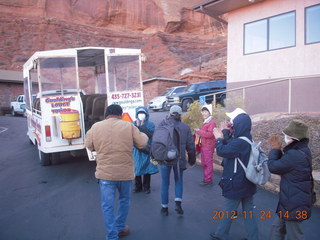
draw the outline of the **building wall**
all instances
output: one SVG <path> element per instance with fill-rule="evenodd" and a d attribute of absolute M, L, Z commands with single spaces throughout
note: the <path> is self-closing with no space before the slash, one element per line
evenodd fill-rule
<path fill-rule="evenodd" d="M 228 83 L 266 79 L 271 79 L 296 76 L 303 76 L 320 74 L 319 61 L 320 63 L 320 43 L 305 45 L 304 40 L 305 30 L 304 23 L 305 7 L 320 3 L 320 0 L 266 0 L 260 3 L 254 4 L 251 6 L 230 12 L 228 16 L 228 52 L 227 79 Z M 247 55 L 243 55 L 244 36 L 243 32 L 244 24 L 250 22 L 288 12 L 296 9 L 296 46 L 288 48 L 251 54 Z"/>
<path fill-rule="evenodd" d="M 265 0 L 265 1 L 240 9 L 230 12 L 228 16 L 228 44 L 227 85 L 228 89 L 264 82 L 272 81 L 276 79 L 298 77 L 299 79 L 292 81 L 291 112 L 305 112 L 320 111 L 316 103 L 320 101 L 320 69 L 319 65 L 320 59 L 320 43 L 305 45 L 305 8 L 320 3 L 320 0 Z M 291 11 L 296 11 L 296 46 L 287 48 L 244 55 L 243 51 L 244 41 L 244 24 Z M 265 85 L 247 90 L 245 96 L 245 104 L 246 110 L 250 113 L 275 112 L 284 112 L 288 111 L 289 101 L 289 89 L 288 82 L 282 82 L 269 85 Z M 238 95 L 243 95 L 242 91 L 238 91 Z M 310 76 L 319 76 L 315 78 Z"/>
<path fill-rule="evenodd" d="M 10 102 L 16 100 L 17 96 L 23 94 L 24 94 L 23 89 L 23 84 L 19 83 L 12 83 L 0 82 L 0 108 L 9 108 L 10 106 Z"/>

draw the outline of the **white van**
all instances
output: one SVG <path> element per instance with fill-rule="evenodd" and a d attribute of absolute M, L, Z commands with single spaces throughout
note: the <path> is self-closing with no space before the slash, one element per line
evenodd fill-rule
<path fill-rule="evenodd" d="M 141 76 L 141 49 L 86 47 L 78 48 L 36 52 L 24 65 L 23 73 L 24 79 L 24 91 L 28 129 L 28 135 L 31 142 L 37 146 L 39 154 L 39 160 L 42 165 L 47 165 L 58 162 L 61 152 L 69 151 L 73 153 L 85 149 L 84 141 L 87 130 L 96 122 L 104 119 L 105 108 L 111 104 L 120 104 L 124 110 L 123 119 L 127 121 L 134 119 L 136 107 L 143 105 L 143 96 Z M 32 94 L 36 94 L 34 100 Z"/>

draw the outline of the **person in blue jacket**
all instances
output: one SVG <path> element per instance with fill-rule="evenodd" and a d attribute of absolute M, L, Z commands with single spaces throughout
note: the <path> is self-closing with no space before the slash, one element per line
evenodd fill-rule
<path fill-rule="evenodd" d="M 245 225 L 248 237 L 249 240 L 259 240 L 258 228 L 254 211 L 253 196 L 256 192 L 256 185 L 251 182 L 246 178 L 244 170 L 236 159 L 239 158 L 247 166 L 251 150 L 251 145 L 244 140 L 240 139 L 239 136 L 244 136 L 252 140 L 251 131 L 252 122 L 248 114 L 239 107 L 232 112 L 226 115 L 230 117 L 230 121 L 233 125 L 233 136 L 226 141 L 222 136 L 228 136 L 228 134 L 223 134 L 221 130 L 222 128 L 224 132 L 227 130 L 227 123 L 222 123 L 220 129 L 215 128 L 213 132 L 217 140 L 216 147 L 217 155 L 224 158 L 223 163 L 224 170 L 219 184 L 222 189 L 222 194 L 225 198 L 223 211 L 229 213 L 227 217 L 221 219 L 217 229 L 210 234 L 213 240 L 224 240 L 228 238 L 230 228 L 240 202 L 242 205 L 242 209 L 246 217 L 244 217 Z"/>
<path fill-rule="evenodd" d="M 269 154 L 269 158 L 268 165 L 270 172 L 281 176 L 280 187 L 279 200 L 276 211 L 278 215 L 273 222 L 269 239 L 272 240 L 283 240 L 287 235 L 287 239 L 294 240 L 300 240 L 305 239 L 302 229 L 301 222 L 311 217 L 312 193 L 312 159 L 310 150 L 308 146 L 309 141 L 308 136 L 308 127 L 302 120 L 292 120 L 289 124 L 283 131 L 286 146 L 281 151 L 282 142 L 277 135 L 272 136 L 269 140 L 272 149 Z"/>
<path fill-rule="evenodd" d="M 133 123 L 140 131 L 146 134 L 149 138 L 148 144 L 144 149 L 139 149 L 134 147 L 133 154 L 134 162 L 135 176 L 135 187 L 133 191 L 137 193 L 143 191 L 148 194 L 152 191 L 150 189 L 151 179 L 151 175 L 159 172 L 157 166 L 150 162 L 150 148 L 154 131 L 155 130 L 155 126 L 153 122 L 149 120 L 149 113 L 146 107 L 142 106 L 136 107 L 136 119 Z"/>

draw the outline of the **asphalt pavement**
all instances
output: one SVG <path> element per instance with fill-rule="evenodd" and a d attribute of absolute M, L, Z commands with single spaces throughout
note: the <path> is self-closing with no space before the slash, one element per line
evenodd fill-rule
<path fill-rule="evenodd" d="M 36 148 L 30 144 L 26 136 L 26 119 L 21 117 L 4 117 L 0 116 L 0 149 L 1 153 L 0 162 L 0 240 L 105 240 L 105 232 L 101 210 L 99 188 L 94 177 L 95 162 L 90 162 L 83 158 L 72 158 L 66 155 L 63 162 L 58 165 L 43 167 L 38 164 Z M 174 209 L 174 180 L 171 178 L 170 193 L 169 216 L 165 217 L 160 214 L 160 174 L 153 175 L 151 181 L 151 194 L 132 193 L 131 206 L 127 222 L 131 230 L 130 235 L 122 239 L 126 240 L 210 240 L 209 233 L 215 230 L 220 220 L 215 218 L 219 212 L 221 218 L 226 216 L 226 212 L 223 216 L 223 200 L 218 182 L 221 175 L 218 171 L 214 173 L 214 185 L 204 187 L 198 185 L 202 178 L 202 170 L 201 165 L 185 170 L 184 177 L 184 194 L 182 207 L 186 213 L 182 216 L 177 215 Z M 256 213 L 259 229 L 260 239 L 267 239 L 273 221 L 276 216 L 274 212 L 277 204 L 277 195 L 259 188 L 255 196 Z M 314 207 L 312 217 L 303 224 L 306 240 L 315 240 L 320 238 L 320 210 Z M 240 206 L 238 210 L 239 217 L 233 221 L 230 233 L 230 240 L 238 240 L 246 236 L 244 224 L 244 216 Z M 158 123 L 164 117 L 165 113 L 151 113 L 151 119 Z M 270 211 L 270 215 L 267 217 L 263 214 Z"/>

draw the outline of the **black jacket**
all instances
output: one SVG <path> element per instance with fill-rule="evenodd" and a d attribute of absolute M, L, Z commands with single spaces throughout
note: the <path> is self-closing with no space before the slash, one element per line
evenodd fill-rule
<path fill-rule="evenodd" d="M 178 147 L 180 155 L 179 163 L 179 167 L 182 169 L 186 169 L 187 164 L 186 153 L 188 154 L 188 162 L 190 165 L 194 165 L 196 161 L 195 143 L 189 126 L 179 120 L 177 120 L 172 117 L 168 117 L 168 118 L 164 120 L 159 124 L 166 124 L 166 120 L 174 124 L 176 133 L 173 140 L 176 145 Z M 174 165 L 177 162 L 173 162 Z"/>
<path fill-rule="evenodd" d="M 312 196 L 311 183 L 312 161 L 311 153 L 308 145 L 309 139 L 303 139 L 300 141 L 295 141 L 284 148 L 283 151 L 275 149 L 272 149 L 269 154 L 269 160 L 268 164 L 270 172 L 281 176 L 279 199 L 277 210 L 279 217 L 285 220 L 296 221 L 302 221 L 309 218 L 311 215 L 311 206 Z M 285 212 L 287 216 L 284 216 Z"/>
<path fill-rule="evenodd" d="M 245 198 L 250 197 L 255 194 L 256 190 L 256 185 L 251 182 L 246 178 L 245 173 L 241 165 L 237 161 L 237 170 L 234 174 L 234 168 L 235 158 L 239 157 L 246 167 L 247 166 L 249 159 L 251 148 L 250 144 L 243 140 L 237 137 L 244 136 L 252 140 L 252 137 L 250 133 L 252 124 L 250 117 L 246 114 L 239 114 L 234 120 L 233 131 L 233 135 L 230 139 L 228 133 L 223 130 L 225 139 L 217 139 L 216 147 L 217 155 L 223 157 L 223 166 L 224 168 L 220 185 L 222 189 L 222 193 L 224 197 L 232 199 L 241 199 Z"/>

